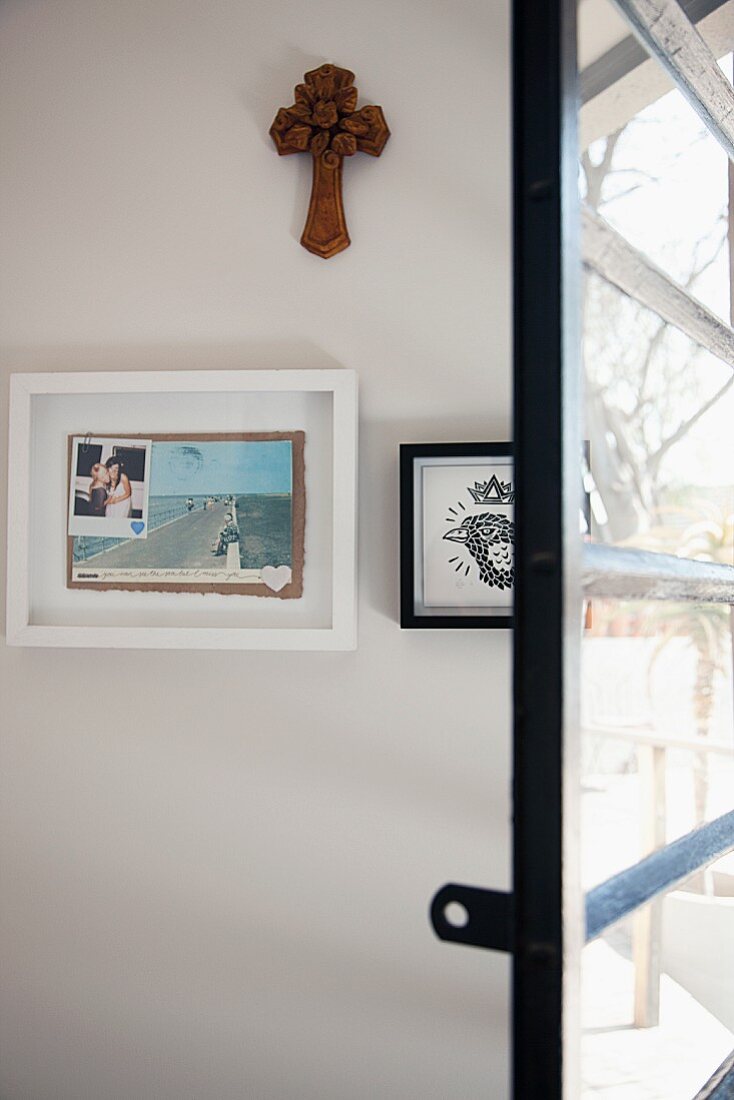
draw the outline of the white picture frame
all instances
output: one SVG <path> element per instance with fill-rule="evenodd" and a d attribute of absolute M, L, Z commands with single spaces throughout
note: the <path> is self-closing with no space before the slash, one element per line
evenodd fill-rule
<path fill-rule="evenodd" d="M 353 370 L 220 370 L 31 373 L 11 375 L 8 474 L 8 549 L 6 642 L 15 646 L 293 650 L 350 650 L 356 647 L 357 378 Z M 306 429 L 306 570 L 303 601 L 258 600 L 254 597 L 142 592 L 71 592 L 64 586 L 66 531 L 61 517 L 67 507 L 65 450 L 69 435 L 140 430 L 226 431 L 254 430 L 254 424 L 267 430 Z M 34 486 L 43 485 L 43 501 L 56 499 L 51 489 L 59 488 L 59 515 L 39 515 Z"/>

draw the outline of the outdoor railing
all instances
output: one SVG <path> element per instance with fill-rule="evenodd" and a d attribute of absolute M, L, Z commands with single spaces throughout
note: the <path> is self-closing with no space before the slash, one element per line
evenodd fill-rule
<path fill-rule="evenodd" d="M 734 813 L 719 819 L 723 827 L 717 830 L 716 822 L 698 828 L 665 848 L 667 840 L 666 784 L 667 754 L 670 750 L 687 750 L 703 755 L 734 756 L 734 745 L 699 738 L 663 737 L 650 728 L 633 728 L 595 725 L 586 725 L 581 729 L 584 735 L 630 743 L 636 750 L 641 802 L 641 858 L 638 877 L 645 884 L 647 905 L 638 907 L 632 917 L 632 950 L 634 969 L 634 1027 L 653 1027 L 659 1023 L 663 897 L 661 892 L 655 897 L 654 876 L 648 870 L 650 863 L 661 864 L 660 872 L 665 880 L 664 852 L 669 849 L 674 856 L 688 845 L 697 857 L 701 841 L 711 844 L 712 857 L 731 848 L 731 827 Z M 587 895 L 587 939 L 594 938 L 630 908 L 624 904 L 628 893 L 635 890 L 635 879 L 629 870 L 592 889 Z M 679 857 L 680 869 L 679 881 L 686 877 L 688 865 Z M 694 861 L 692 870 L 697 870 L 701 864 Z M 721 843 L 719 833 L 725 838 Z"/>
<path fill-rule="evenodd" d="M 74 540 L 73 560 L 76 562 L 87 561 L 129 540 L 122 538 L 113 538 L 106 536 L 76 536 Z M 149 511 L 148 520 L 148 526 L 149 532 L 155 530 L 176 519 L 180 518 L 189 512 L 186 501 L 169 505 L 159 511 L 155 510 Z"/>

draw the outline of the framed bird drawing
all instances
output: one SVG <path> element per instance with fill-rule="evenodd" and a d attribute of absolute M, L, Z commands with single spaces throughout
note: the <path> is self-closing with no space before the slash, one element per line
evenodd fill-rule
<path fill-rule="evenodd" d="M 514 516 L 515 484 L 512 445 L 504 443 L 402 444 L 400 451 L 401 489 L 401 627 L 408 628 L 507 628 L 512 626 L 514 582 Z"/>

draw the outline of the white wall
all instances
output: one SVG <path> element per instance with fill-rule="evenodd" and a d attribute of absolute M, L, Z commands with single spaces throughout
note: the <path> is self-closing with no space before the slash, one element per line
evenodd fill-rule
<path fill-rule="evenodd" d="M 358 652 L 338 655 L 2 650 L 0 1092 L 3 1100 L 267 1100 L 506 1097 L 509 963 L 502 956 L 438 944 L 425 915 L 432 892 L 446 880 L 508 887 L 510 636 L 501 632 L 400 632 L 397 626 L 397 446 L 399 442 L 509 437 L 509 141 L 507 0 L 315 0 L 5 0 L 0 7 L 1 332 L 4 370 L 345 366 L 361 378 L 360 635 Z M 394 135 L 380 160 L 357 156 L 345 165 L 346 205 L 353 246 L 327 263 L 298 247 L 310 185 L 308 157 L 278 158 L 267 135 L 271 120 L 306 70 L 326 60 L 355 69 L 362 103 L 381 103 Z M 103 702 L 86 688 L 101 678 L 114 686 Z"/>
<path fill-rule="evenodd" d="M 734 897 L 699 896 L 682 891 L 674 891 L 664 897 L 663 918 L 662 963 L 664 972 L 691 994 L 693 998 L 719 1020 L 730 1032 L 734 1032 L 734 1007 L 732 1003 L 731 976 L 734 971 L 734 946 L 731 935 L 732 924 L 734 917 Z"/>

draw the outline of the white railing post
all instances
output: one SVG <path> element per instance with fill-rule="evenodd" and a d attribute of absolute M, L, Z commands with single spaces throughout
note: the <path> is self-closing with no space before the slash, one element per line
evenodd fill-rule
<path fill-rule="evenodd" d="M 241 567 L 240 560 L 240 546 L 239 541 L 229 543 L 227 547 L 227 559 L 226 564 L 227 572 L 239 572 Z M 233 503 L 230 509 L 233 523 L 239 528 L 237 517 L 236 503 Z"/>

